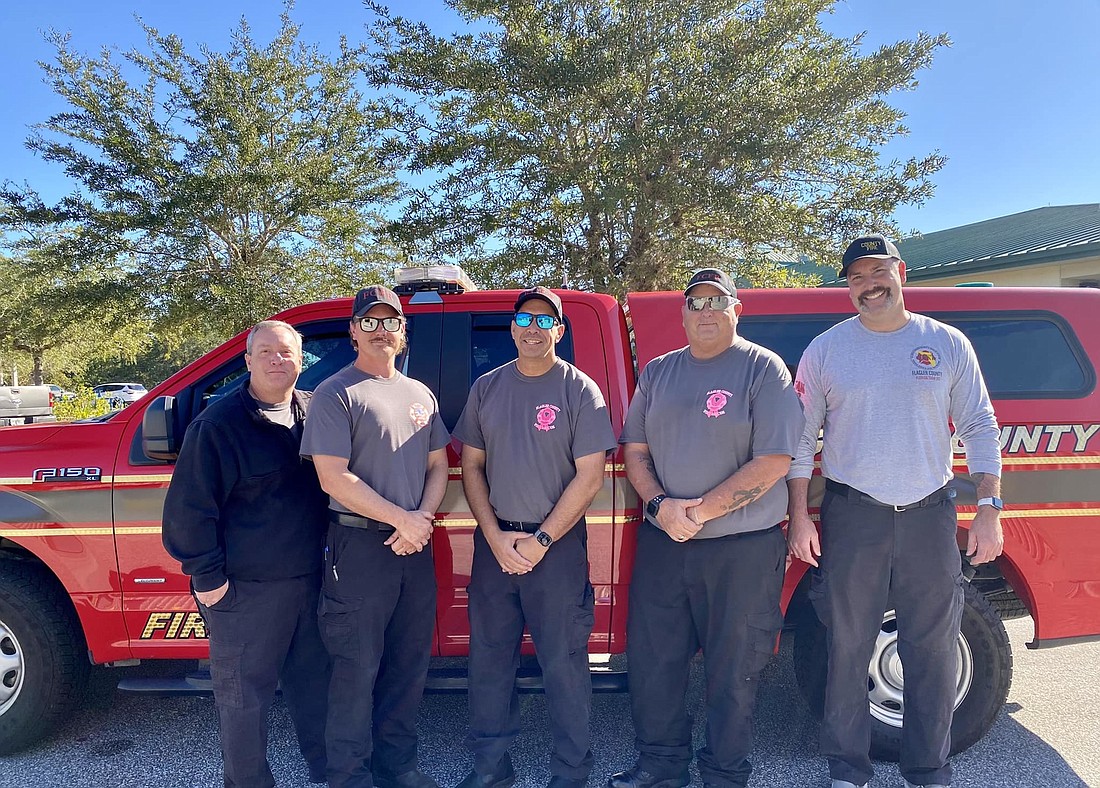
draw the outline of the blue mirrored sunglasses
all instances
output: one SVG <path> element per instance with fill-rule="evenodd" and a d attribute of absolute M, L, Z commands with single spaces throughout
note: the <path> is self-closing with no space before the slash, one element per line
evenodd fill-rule
<path fill-rule="evenodd" d="M 536 315 L 524 312 L 519 312 L 514 315 L 514 321 L 516 325 L 522 328 L 528 327 L 534 322 L 539 329 L 550 329 L 559 324 L 560 322 L 557 318 L 551 315 L 540 314 Z"/>

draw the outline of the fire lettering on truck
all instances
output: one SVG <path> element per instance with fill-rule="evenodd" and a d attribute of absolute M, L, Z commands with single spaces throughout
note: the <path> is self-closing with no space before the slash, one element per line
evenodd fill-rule
<path fill-rule="evenodd" d="M 1040 424 L 1036 425 L 1005 425 L 1001 427 L 999 442 L 1002 454 L 1080 454 L 1100 452 L 1100 424 Z M 957 436 L 951 436 L 954 454 L 963 454 L 964 450 Z"/>
<path fill-rule="evenodd" d="M 174 612 L 156 612 L 150 613 L 140 639 L 144 640 L 157 639 L 175 639 L 206 638 L 205 624 L 199 612 L 176 611 Z M 163 633 L 161 637 L 156 637 L 157 633 Z"/>

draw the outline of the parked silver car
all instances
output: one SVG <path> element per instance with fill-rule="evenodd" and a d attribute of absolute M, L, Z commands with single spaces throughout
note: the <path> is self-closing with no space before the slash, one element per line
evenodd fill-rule
<path fill-rule="evenodd" d="M 99 399 L 104 399 L 108 401 L 112 408 L 119 408 L 124 407 L 141 398 L 147 393 L 147 389 L 140 383 L 108 383 L 95 386 L 92 393 Z"/>

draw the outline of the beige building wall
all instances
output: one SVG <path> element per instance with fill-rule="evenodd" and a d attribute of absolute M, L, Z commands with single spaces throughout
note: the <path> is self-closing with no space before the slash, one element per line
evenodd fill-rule
<path fill-rule="evenodd" d="M 1100 256 L 1069 263 L 1044 264 L 972 273 L 964 276 L 948 276 L 933 278 L 923 278 L 906 282 L 910 286 L 954 286 L 958 284 L 972 282 L 990 282 L 996 286 L 1013 287 L 1078 287 L 1083 282 L 1100 282 Z"/>

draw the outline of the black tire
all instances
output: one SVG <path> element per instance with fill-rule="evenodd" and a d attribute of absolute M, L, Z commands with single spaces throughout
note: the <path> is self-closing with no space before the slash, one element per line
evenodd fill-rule
<path fill-rule="evenodd" d="M 1006 701 L 1012 674 L 1012 654 L 1008 637 L 998 613 L 976 589 L 966 584 L 961 635 L 970 656 L 969 680 L 965 682 L 964 693 L 955 711 L 952 727 L 951 754 L 968 749 L 988 732 Z M 820 720 L 823 712 L 827 663 L 827 644 L 824 627 L 812 612 L 803 617 L 796 632 L 793 657 L 796 677 L 801 692 L 812 713 Z M 878 707 L 879 714 L 872 714 L 872 758 L 897 762 L 900 753 L 901 727 L 898 720 L 887 722 L 882 718 L 900 717 L 901 709 L 899 703 L 897 709 Z M 889 631 L 893 622 L 890 614 L 884 621 L 884 631 Z M 873 672 L 869 669 L 869 689 L 874 683 Z"/>
<path fill-rule="evenodd" d="M 89 671 L 84 641 L 73 611 L 54 579 L 39 566 L 21 561 L 0 560 L 0 755 L 9 755 L 45 737 L 71 710 L 84 691 Z"/>

